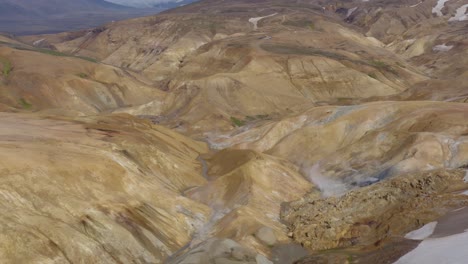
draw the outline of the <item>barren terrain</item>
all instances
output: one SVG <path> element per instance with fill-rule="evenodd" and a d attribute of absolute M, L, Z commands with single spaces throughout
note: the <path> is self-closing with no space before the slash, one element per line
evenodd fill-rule
<path fill-rule="evenodd" d="M 446 255 L 442 245 L 466 241 L 464 222 L 468 185 L 468 23 L 459 12 L 467 2 L 461 0 L 389 1 L 288 1 L 280 0 L 242 1 L 204 0 L 156 15 L 121 21 L 82 31 L 12 37 L 0 36 L 0 179 L 1 212 L 0 259 L 2 263 L 218 263 L 420 263 L 435 263 Z M 454 261 L 465 257 L 455 246 Z M 429 250 L 433 257 L 429 259 L 423 257 Z"/>

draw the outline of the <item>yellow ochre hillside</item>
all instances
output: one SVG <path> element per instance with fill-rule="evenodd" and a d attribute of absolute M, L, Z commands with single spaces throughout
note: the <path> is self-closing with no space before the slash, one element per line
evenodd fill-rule
<path fill-rule="evenodd" d="M 460 245 L 466 245 L 468 186 L 468 22 L 464 11 L 468 6 L 465 0 L 372 0 L 368 1 L 286 0 L 202 0 L 155 15 L 109 23 L 93 29 L 44 35 L 0 36 L 0 263 L 159 263 L 178 264 L 435 263 L 453 263 L 468 256 Z"/>

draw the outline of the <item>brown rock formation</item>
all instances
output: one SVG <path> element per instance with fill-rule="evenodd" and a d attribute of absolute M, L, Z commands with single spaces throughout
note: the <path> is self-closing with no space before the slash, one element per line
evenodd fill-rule
<path fill-rule="evenodd" d="M 309 248 L 316 250 L 344 247 L 357 246 L 378 245 L 381 241 L 394 236 L 401 236 L 454 209 L 464 206 L 468 203 L 468 198 L 454 192 L 468 188 L 468 184 L 464 181 L 465 173 L 464 169 L 455 171 L 441 171 L 401 175 L 386 181 L 352 191 L 340 197 L 318 198 L 315 194 L 290 204 L 282 214 L 282 218 L 289 223 L 294 239 Z"/>

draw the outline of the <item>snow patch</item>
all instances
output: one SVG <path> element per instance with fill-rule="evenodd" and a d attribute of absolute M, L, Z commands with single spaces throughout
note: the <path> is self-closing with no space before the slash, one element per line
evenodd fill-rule
<path fill-rule="evenodd" d="M 33 46 L 38 46 L 39 45 L 44 41 L 45 41 L 44 37 L 43 39 L 39 39 L 39 40 L 33 42 Z"/>
<path fill-rule="evenodd" d="M 467 195 L 468 197 L 468 190 L 461 192 L 462 195 Z"/>
<path fill-rule="evenodd" d="M 257 26 L 258 23 L 261 19 L 273 16 L 277 14 L 278 13 L 273 13 L 275 14 L 271 14 L 266 16 L 260 17 L 250 18 L 248 21 L 253 24 L 254 28 L 254 30 L 257 30 L 258 27 Z"/>
<path fill-rule="evenodd" d="M 441 45 L 437 45 L 433 47 L 433 51 L 438 52 L 446 52 L 450 50 L 455 46 L 451 45 L 447 45 L 443 44 Z"/>
<path fill-rule="evenodd" d="M 347 18 L 353 14 L 353 12 L 357 10 L 357 7 L 353 7 L 355 8 L 348 9 L 346 17 Z"/>
<path fill-rule="evenodd" d="M 468 183 L 468 170 L 466 170 L 465 174 L 464 179 L 463 179 L 465 183 Z"/>
<path fill-rule="evenodd" d="M 466 207 L 462 207 L 457 209 L 456 209 L 451 212 L 456 212 L 464 209 Z"/>
<path fill-rule="evenodd" d="M 423 240 L 427 238 L 432 235 L 434 231 L 437 224 L 437 222 L 431 222 L 418 229 L 410 232 L 405 235 L 406 240 L 407 239 L 416 240 Z"/>
<path fill-rule="evenodd" d="M 420 2 L 417 4 L 409 6 L 410 7 L 412 8 L 417 6 L 421 4 L 423 2 Z"/>
<path fill-rule="evenodd" d="M 468 9 L 468 4 L 465 4 L 456 10 L 456 14 L 451 18 L 448 20 L 449 22 L 456 21 L 463 21 L 468 20 L 468 14 L 466 14 L 466 13 Z"/>
<path fill-rule="evenodd" d="M 438 16 L 443 16 L 442 12 L 441 11 L 444 7 L 445 3 L 449 1 L 447 0 L 438 0 L 437 5 L 433 7 L 432 12 L 433 13 L 437 15 Z"/>
<path fill-rule="evenodd" d="M 454 264 L 463 264 L 467 263 L 468 256 L 468 252 L 465 247 L 468 243 L 468 232 L 458 234 L 439 238 L 428 239 L 421 242 L 416 248 L 405 255 L 395 262 L 395 264 L 410 264 L 414 263 L 435 264 L 447 263 Z"/>

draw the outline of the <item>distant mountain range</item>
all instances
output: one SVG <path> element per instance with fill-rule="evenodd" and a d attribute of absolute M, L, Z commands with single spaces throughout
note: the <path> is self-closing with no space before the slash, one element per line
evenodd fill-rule
<path fill-rule="evenodd" d="M 108 2 L 112 3 L 126 6 L 130 6 L 139 8 L 144 7 L 155 7 L 164 8 L 166 9 L 173 8 L 190 3 L 194 2 L 196 0 L 105 0 Z"/>
<path fill-rule="evenodd" d="M 0 0 L 0 14 L 1 18 L 16 18 L 20 16 L 27 17 L 37 17 L 55 15 L 62 15 L 66 13 L 79 12 L 96 12 L 121 10 L 129 8 L 102 0 L 28 0 Z"/>
<path fill-rule="evenodd" d="M 0 0 L 0 32 L 22 35 L 28 34 L 51 33 L 94 27 L 115 20 L 119 20 L 148 15 L 157 13 L 167 9 L 179 6 L 189 2 L 193 2 L 193 0 L 183 0 L 178 2 L 152 3 L 155 5 L 145 8 L 137 8 L 118 4 L 102 0 Z M 136 1 L 129 3 L 135 7 Z"/>

